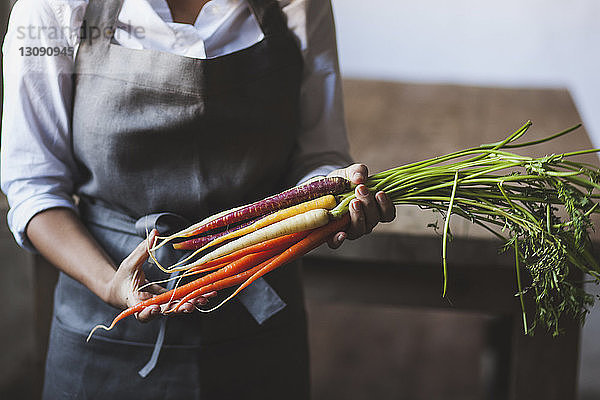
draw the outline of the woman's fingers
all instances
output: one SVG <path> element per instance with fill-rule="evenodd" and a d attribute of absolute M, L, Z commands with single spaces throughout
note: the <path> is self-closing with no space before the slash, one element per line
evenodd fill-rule
<path fill-rule="evenodd" d="M 350 202 L 349 213 L 350 211 L 350 219 L 351 219 L 349 227 L 347 231 L 347 239 L 353 240 L 365 234 L 367 229 L 366 226 L 366 222 L 365 213 L 361 201 L 357 199 L 355 199 Z"/>
<path fill-rule="evenodd" d="M 163 313 L 169 311 L 167 310 L 171 310 L 172 313 L 177 314 L 183 314 L 192 313 L 195 309 L 195 308 L 194 304 L 190 301 L 188 301 L 180 306 L 179 307 L 177 311 L 172 311 L 179 305 L 179 301 L 175 301 L 168 305 L 163 305 L 162 307 L 162 311 Z"/>
<path fill-rule="evenodd" d="M 217 295 L 217 291 L 213 291 L 208 293 L 200 297 L 208 298 L 207 299 L 215 297 Z"/>
<path fill-rule="evenodd" d="M 350 213 L 351 221 L 350 226 L 347 232 L 348 236 L 347 237 L 352 240 L 371 232 L 376 225 L 380 222 L 381 218 L 379 207 L 375 198 L 365 185 L 359 184 L 355 191 L 356 199 L 350 203 Z"/>
<path fill-rule="evenodd" d="M 379 208 L 380 214 L 380 222 L 390 222 L 394 220 L 396 216 L 396 210 L 394 205 L 388 195 L 384 191 L 379 191 L 375 196 Z"/>
<path fill-rule="evenodd" d="M 332 249 L 336 249 L 340 247 L 347 236 L 346 232 L 339 232 L 334 235 L 328 240 L 328 246 Z"/>
<path fill-rule="evenodd" d="M 396 213 L 395 208 L 388 195 L 383 192 L 379 192 L 375 194 L 369 192 L 368 188 L 363 184 L 367 182 L 368 176 L 368 169 L 366 165 L 362 164 L 354 164 L 345 168 L 336 170 L 327 176 L 339 176 L 347 179 L 357 186 L 355 192 L 356 199 L 350 202 L 349 209 L 351 220 L 350 225 L 345 236 L 340 236 L 341 232 L 333 236 L 328 242 L 329 247 L 334 249 L 339 247 L 345 239 L 356 239 L 365 234 L 369 234 L 379 222 L 390 222 L 395 219 Z"/>
<path fill-rule="evenodd" d="M 360 184 L 356 188 L 355 193 L 356 199 L 351 201 L 349 209 L 351 218 L 351 222 L 347 234 L 347 238 L 352 240 L 358 238 L 363 235 L 370 233 L 379 222 L 390 222 L 394 220 L 396 216 L 396 210 L 391 200 L 388 195 L 381 191 L 375 194 L 371 193 L 365 185 Z M 336 242 L 334 237 L 329 243 L 330 247 L 337 248 L 341 243 Z"/>
<path fill-rule="evenodd" d="M 365 233 L 370 233 L 375 226 L 381 221 L 381 213 L 377 202 L 375 199 L 374 195 L 370 192 L 366 186 L 361 184 L 362 185 L 358 185 L 355 191 L 357 199 L 360 200 L 365 216 Z"/>
<path fill-rule="evenodd" d="M 141 311 L 135 315 L 138 321 L 143 322 L 148 322 L 157 317 L 160 315 L 161 311 L 160 307 L 158 305 L 154 305 L 145 308 Z"/>
<path fill-rule="evenodd" d="M 202 295 L 190 300 L 184 304 L 179 308 L 178 313 L 186 313 L 194 311 L 195 307 L 203 306 L 209 303 L 209 299 L 215 297 L 218 293 L 215 291 Z"/>
<path fill-rule="evenodd" d="M 174 301 L 160 306 L 160 313 L 165 314 L 187 314 L 191 313 L 199 306 L 208 304 L 208 299 L 201 297 L 187 301 L 179 306 L 180 301 Z"/>
<path fill-rule="evenodd" d="M 177 311 L 173 311 L 178 305 L 180 301 L 174 301 L 168 304 L 154 305 L 147 307 L 143 310 L 135 315 L 140 322 L 148 322 L 162 314 L 170 313 L 177 314 L 186 314 L 191 313 L 197 308 L 195 307 L 203 306 L 209 303 L 209 299 L 216 296 L 218 292 L 214 291 L 190 300 L 180 306 Z"/>

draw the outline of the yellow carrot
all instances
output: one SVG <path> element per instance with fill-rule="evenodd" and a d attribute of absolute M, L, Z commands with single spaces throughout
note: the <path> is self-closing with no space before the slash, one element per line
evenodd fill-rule
<path fill-rule="evenodd" d="M 334 195 L 327 195 L 306 202 L 283 209 L 268 215 L 245 227 L 240 229 L 234 230 L 222 236 L 217 237 L 210 242 L 198 248 L 197 244 L 200 240 L 194 239 L 172 245 L 175 249 L 188 250 L 197 249 L 194 255 L 211 247 L 232 239 L 237 238 L 258 230 L 267 226 L 305 212 L 316 209 L 323 209 L 332 210 L 337 204 Z"/>
<path fill-rule="evenodd" d="M 205 263 L 247 247 L 265 241 L 294 233 L 315 229 L 325 225 L 329 222 L 330 218 L 328 209 L 315 209 L 288 218 L 257 230 L 224 245 L 205 255 L 195 262 L 180 266 L 174 265 L 167 271 L 174 271 L 185 270 L 199 266 Z"/>
<path fill-rule="evenodd" d="M 277 210 L 328 194 L 340 194 L 351 190 L 352 184 L 346 179 L 339 177 L 321 177 L 318 179 L 309 181 L 280 193 L 250 204 L 221 212 L 172 235 L 165 237 L 160 237 L 160 242 L 150 249 L 153 252 L 167 243 L 177 238 L 194 236 L 215 229 L 224 227 L 245 220 L 262 216 Z"/>

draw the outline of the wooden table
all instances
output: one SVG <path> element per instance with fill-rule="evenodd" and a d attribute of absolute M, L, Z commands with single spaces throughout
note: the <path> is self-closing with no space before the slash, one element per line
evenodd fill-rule
<path fill-rule="evenodd" d="M 308 300 L 329 303 L 336 302 L 419 307 L 475 311 L 502 316 L 505 331 L 510 332 L 510 355 L 506 373 L 508 377 L 505 391 L 510 399 L 575 399 L 580 328 L 575 324 L 566 320 L 562 326 L 567 332 L 559 338 L 551 338 L 539 328 L 534 337 L 524 336 L 519 303 L 514 296 L 516 289 L 514 261 L 512 255 L 498 255 L 500 243 L 485 232 L 455 218 L 453 224 L 454 239 L 449 246 L 449 282 L 447 299 L 441 298 L 441 239 L 426 225 L 436 218 L 432 213 L 410 208 L 399 208 L 396 222 L 379 228 L 371 235 L 346 244 L 336 252 L 322 247 L 305 258 L 305 285 Z M 567 90 L 520 90 L 360 81 L 346 81 L 344 86 L 349 134 L 353 156 L 375 171 L 468 147 L 501 139 L 530 119 L 534 122 L 529 138 L 535 138 L 560 131 L 581 121 Z M 592 147 L 584 129 L 578 133 L 535 148 L 534 154 L 539 155 Z M 587 156 L 585 160 L 598 164 L 596 156 Z"/>

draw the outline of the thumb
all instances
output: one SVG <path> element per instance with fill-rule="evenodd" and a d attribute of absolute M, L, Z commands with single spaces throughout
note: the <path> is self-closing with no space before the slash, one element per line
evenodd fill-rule
<path fill-rule="evenodd" d="M 158 233 L 156 229 L 154 229 L 149 234 L 148 238 L 139 243 L 137 247 L 122 261 L 121 267 L 126 267 L 126 269 L 132 272 L 140 268 L 147 260 L 149 256 L 148 247 L 153 245 L 155 240 Z"/>
<path fill-rule="evenodd" d="M 346 179 L 357 185 L 363 183 L 367 180 L 368 176 L 368 169 L 366 165 L 362 164 L 353 164 L 344 169 L 344 174 Z"/>

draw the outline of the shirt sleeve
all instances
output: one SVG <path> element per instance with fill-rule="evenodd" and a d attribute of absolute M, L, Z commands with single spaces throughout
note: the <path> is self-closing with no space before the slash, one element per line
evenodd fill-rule
<path fill-rule="evenodd" d="M 325 175 L 335 169 L 349 165 L 352 161 L 349 151 L 343 104 L 341 78 L 339 67 L 334 19 L 330 0 L 306 0 L 303 5 L 305 9 L 305 28 L 304 73 L 301 88 L 300 108 L 301 118 L 300 134 L 297 143 L 297 149 L 293 157 L 290 183 L 292 184 L 306 180 L 318 175 Z M 293 7 L 296 2 L 292 1 L 287 7 Z"/>
<path fill-rule="evenodd" d="M 13 8 L 3 46 L 4 108 L 2 118 L 2 144 L 0 156 L 1 186 L 9 201 L 8 224 L 20 246 L 34 251 L 26 236 L 26 227 L 33 216 L 42 211 L 58 207 L 75 208 L 72 198 L 75 163 L 72 155 L 70 141 L 70 117 L 72 90 L 73 56 L 73 43 L 69 34 L 73 28 L 60 23 L 55 10 L 48 0 L 18 0 Z M 27 56 L 28 48 L 37 53 L 43 48 L 52 48 L 52 55 Z M 69 21 L 77 18 L 67 15 Z M 73 11 L 65 6 L 62 10 Z"/>

